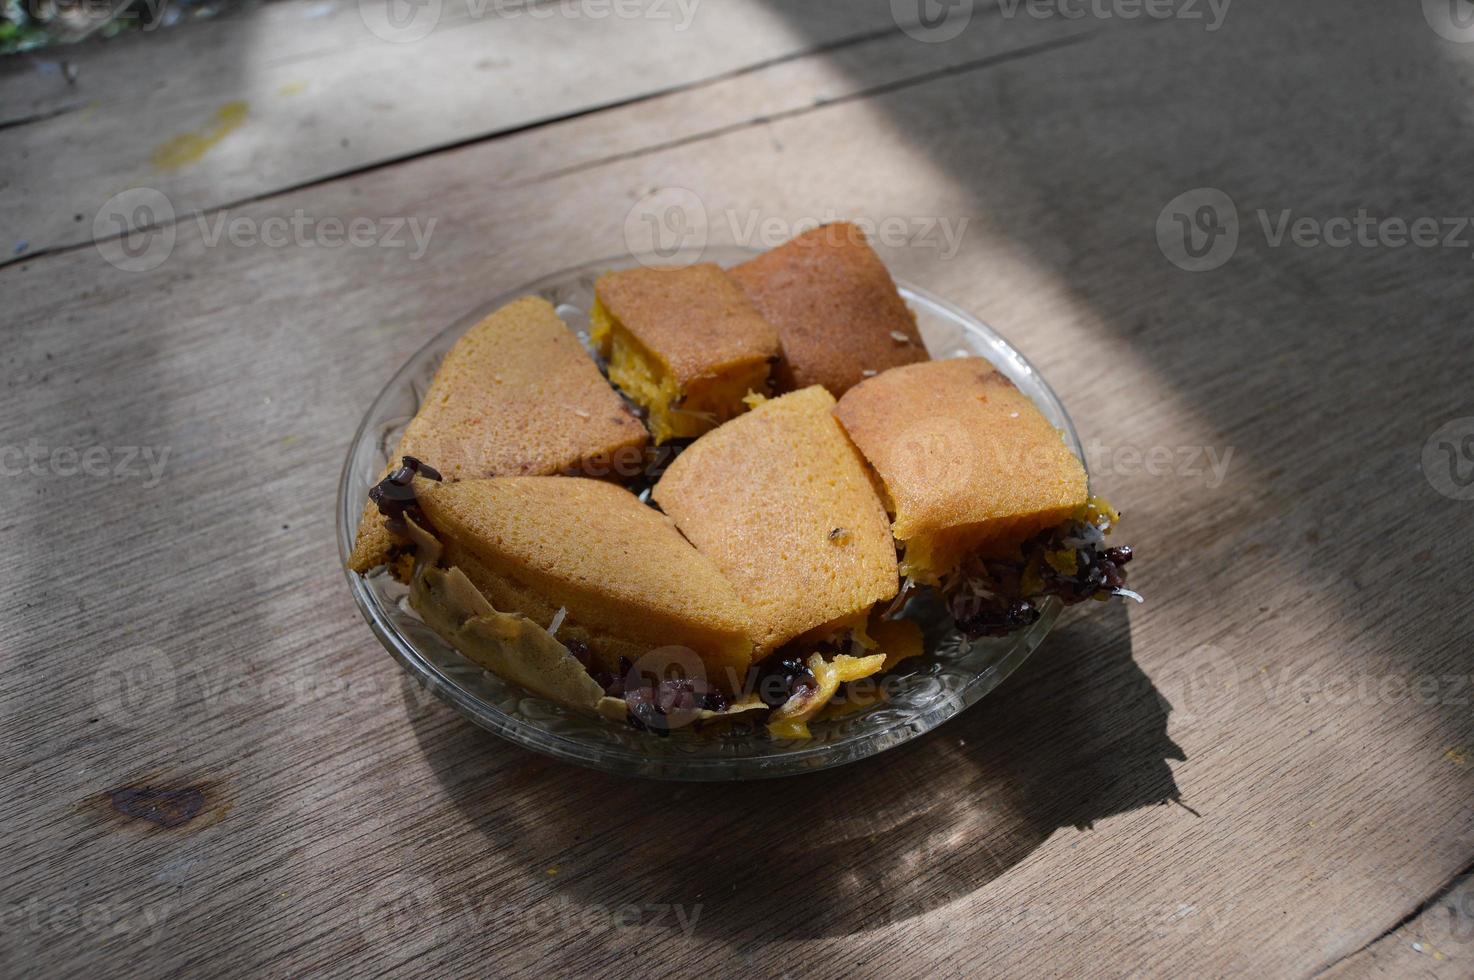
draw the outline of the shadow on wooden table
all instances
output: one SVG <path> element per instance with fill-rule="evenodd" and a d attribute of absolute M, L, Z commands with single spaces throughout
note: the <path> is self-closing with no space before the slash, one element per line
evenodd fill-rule
<path fill-rule="evenodd" d="M 681 906 L 688 929 L 718 939 L 806 937 L 860 932 L 944 906 L 1004 875 L 1061 827 L 1086 827 L 1111 815 L 1178 798 L 1168 759 L 1185 759 L 1165 733 L 1170 707 L 1133 661 L 1126 610 L 1112 606 L 1070 616 L 1028 663 L 993 695 L 936 732 L 863 763 L 811 775 L 745 784 L 677 784 L 613 777 L 542 759 L 495 739 L 470 724 L 431 724 L 433 713 L 411 711 L 423 750 L 448 794 L 493 847 L 540 877 L 551 864 L 560 867 L 549 885 L 575 909 L 660 905 Z"/>

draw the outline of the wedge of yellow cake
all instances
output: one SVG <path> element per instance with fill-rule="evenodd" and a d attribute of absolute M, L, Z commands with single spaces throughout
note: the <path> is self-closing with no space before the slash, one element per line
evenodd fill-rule
<path fill-rule="evenodd" d="M 653 497 L 691 542 L 721 570 L 757 620 L 759 654 L 801 637 L 818 641 L 842 628 L 859 626 L 873 604 L 891 599 L 898 590 L 897 560 L 886 513 L 870 481 L 863 462 L 834 418 L 835 398 L 816 385 L 761 404 L 697 440 L 672 463 L 654 489 Z"/>
<path fill-rule="evenodd" d="M 851 223 L 836 223 L 817 228 L 732 269 L 729 273 L 779 334 L 784 354 L 777 371 L 779 390 L 786 391 L 818 384 L 838 397 L 866 377 L 902 365 L 929 359 L 915 320 L 881 259 L 873 251 L 863 231 Z"/>
<path fill-rule="evenodd" d="M 562 615 L 557 638 L 582 642 L 605 668 L 616 671 L 622 656 L 634 663 L 654 649 L 677 646 L 694 651 L 707 671 L 707 680 L 729 691 L 739 686 L 752 659 L 753 618 L 716 566 L 683 538 L 669 518 L 640 503 L 633 494 L 608 482 L 574 477 L 512 477 L 451 483 L 414 480 L 416 503 L 443 550 L 441 563 L 461 570 L 497 611 L 522 615 L 547 627 Z"/>
<path fill-rule="evenodd" d="M 545 299 L 527 296 L 501 308 L 471 328 L 446 355 L 391 459 L 396 466 L 402 456 L 413 456 L 436 469 L 449 481 L 507 475 L 544 475 L 590 467 L 594 473 L 619 454 L 638 453 L 649 441 L 645 428 L 600 373 L 595 363 Z M 384 520 L 373 503 L 366 505 L 349 567 L 361 574 L 385 562 L 393 545 L 402 542 L 384 528 Z"/>
<path fill-rule="evenodd" d="M 712 263 L 680 268 L 643 268 L 607 273 L 596 282 L 596 301 L 591 311 L 591 336 L 608 365 L 609 378 L 648 412 L 648 424 L 656 442 L 697 436 L 745 410 L 743 399 L 749 392 L 766 393 L 770 370 L 780 354 L 777 334 L 725 272 Z"/>
<path fill-rule="evenodd" d="M 1087 500 L 1087 479 L 1083 466 L 1029 398 L 984 359 L 966 358 L 920 363 L 893 369 L 852 387 L 838 402 L 836 417 L 880 479 L 893 519 L 894 538 L 905 547 L 901 572 L 924 584 L 936 584 L 969 553 L 1006 555 L 1027 538 L 1080 512 Z"/>

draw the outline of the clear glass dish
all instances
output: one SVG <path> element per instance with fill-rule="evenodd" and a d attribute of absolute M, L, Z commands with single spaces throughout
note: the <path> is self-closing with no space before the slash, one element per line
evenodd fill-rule
<path fill-rule="evenodd" d="M 408 604 L 407 589 L 380 569 L 367 576 L 346 573 L 354 598 L 377 638 L 411 675 L 471 721 L 533 751 L 614 773 L 664 779 L 708 781 L 762 778 L 812 771 L 861 760 L 924 734 L 969 707 L 997 687 L 1043 640 L 1061 612 L 1058 600 L 1047 601 L 1034 625 L 1005 638 L 966 641 L 931 602 L 913 598 L 905 614 L 920 621 L 927 635 L 927 657 L 902 663 L 886 686 L 888 700 L 842 717 L 812 723 L 812 740 L 778 740 L 768 737 L 761 723 L 729 722 L 719 730 L 679 729 L 665 738 L 576 712 L 527 693 L 470 662 L 426 626 Z M 368 409 L 351 444 L 339 483 L 337 525 L 340 555 L 345 565 L 369 489 L 378 479 L 407 422 L 413 416 L 443 355 L 467 329 L 493 310 L 518 297 L 533 294 L 547 298 L 587 345 L 588 314 L 595 278 L 604 271 L 641 264 L 682 264 L 690 258 L 680 254 L 658 260 L 624 257 L 595 262 L 563 271 L 500 296 L 437 334 L 398 371 Z M 917 287 L 898 281 L 933 357 L 984 356 L 1028 394 L 1083 461 L 1077 434 L 1060 400 L 1033 368 L 1003 337 L 962 309 Z M 707 248 L 701 259 L 731 266 L 755 253 L 740 248 Z"/>

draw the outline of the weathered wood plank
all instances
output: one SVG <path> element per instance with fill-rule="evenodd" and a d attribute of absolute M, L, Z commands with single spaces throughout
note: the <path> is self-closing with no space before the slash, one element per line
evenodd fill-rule
<path fill-rule="evenodd" d="M 149 272 L 125 273 L 88 248 L 0 270 L 14 338 L 0 395 L 0 446 L 170 449 L 161 478 L 62 476 L 52 464 L 8 478 L 0 537 L 12 557 L 0 722 L 12 758 L 0 790 L 17 802 L 0 882 L 6 965 L 83 975 L 104 955 L 162 969 L 360 972 L 397 966 L 546 975 L 618 968 L 735 973 L 1314 973 L 1364 949 L 1470 860 L 1470 594 L 1458 587 L 1473 535 L 1467 502 L 1441 495 L 1417 468 L 1430 433 L 1474 411 L 1468 397 L 1468 255 L 1453 249 L 1274 247 L 1257 229 L 1256 208 L 1329 216 L 1362 206 L 1382 215 L 1470 214 L 1467 179 L 1448 163 L 1471 158 L 1453 99 L 1470 77 L 1469 56 L 1388 7 L 1307 4 L 1244 18 L 1210 37 L 1175 24 L 1130 31 L 557 177 L 533 165 L 522 184 L 486 194 L 484 173 L 507 162 L 498 140 L 245 206 L 232 217 L 439 218 L 427 250 L 240 246 L 184 221 L 168 259 Z M 557 267 L 622 250 L 631 202 L 657 186 L 684 186 L 700 198 L 713 239 L 739 237 L 753 215 L 784 223 L 836 212 L 905 222 L 913 242 L 883 249 L 896 270 L 973 308 L 1018 342 L 1062 393 L 1095 455 L 1098 488 L 1125 505 L 1146 607 L 1078 613 L 1002 691 L 918 743 L 847 770 L 749 787 L 673 787 L 611 779 L 545 762 L 474 730 L 404 684 L 357 618 L 338 576 L 330 513 L 339 460 L 358 416 L 384 379 L 431 332 L 491 295 Z M 1237 252 L 1221 269 L 1192 275 L 1165 260 L 1154 234 L 1164 203 L 1205 183 L 1229 191 L 1245 219 Z M 124 818 L 101 792 L 141 786 L 199 789 L 199 816 L 172 830 Z M 1234 450 L 1220 475 L 1182 458 L 1147 469 L 1152 448 Z M 953 254 L 925 221 L 970 218 Z M 1396 125 L 1411 136 L 1366 150 L 1363 133 Z M 119 710 L 121 668 L 143 682 L 131 710 Z M 862 84 L 886 73 L 861 58 L 851 70 Z"/>
<path fill-rule="evenodd" d="M 441 16 L 431 34 L 402 44 L 382 37 L 406 37 L 376 20 L 389 0 L 325 3 L 297 0 L 160 34 L 86 46 L 68 57 L 76 78 L 70 83 L 55 53 L 20 59 L 32 68 L 0 76 L 0 101 L 33 122 L 12 127 L 0 143 L 0 227 L 5 228 L 4 259 L 92 239 L 97 209 L 119 192 L 138 185 L 160 189 L 181 213 L 220 206 L 432 149 L 698 82 L 895 26 L 886 4 L 805 3 L 799 23 L 791 24 L 756 0 L 726 0 L 721 4 L 671 0 L 532 4 L 463 0 L 403 7 Z"/>

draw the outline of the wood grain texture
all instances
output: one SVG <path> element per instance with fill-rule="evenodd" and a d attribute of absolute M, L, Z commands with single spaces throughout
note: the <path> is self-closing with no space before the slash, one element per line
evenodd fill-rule
<path fill-rule="evenodd" d="M 13 186 L 0 200 L 0 223 L 8 234 L 0 260 L 93 239 L 95 214 L 114 195 L 136 185 L 158 189 L 181 214 L 221 206 L 430 150 L 688 85 L 896 26 L 884 5 L 851 5 L 832 0 L 804 4 L 798 24 L 789 24 L 758 0 L 631 0 L 573 3 L 562 0 L 436 0 L 402 9 L 438 19 L 426 37 L 407 26 L 403 35 L 376 20 L 389 0 L 297 0 L 254 8 L 231 18 L 67 51 L 68 72 L 55 54 L 27 57 L 0 78 L 0 102 L 25 113 L 0 144 L 0 170 Z M 241 122 L 206 149 L 182 153 L 177 140 L 214 137 L 220 111 L 241 113 Z M 108 146 L 108 167 L 98 168 L 91 150 Z"/>
<path fill-rule="evenodd" d="M 487 191 L 485 176 L 518 143 L 484 142 L 245 205 L 231 216 L 439 217 L 423 258 L 402 249 L 241 247 L 182 221 L 170 257 L 151 272 L 125 273 L 89 246 L 0 269 L 10 335 L 0 396 L 0 446 L 170 450 L 160 478 L 63 476 L 50 464 L 6 478 L 0 539 L 11 556 L 0 710 L 9 757 L 0 788 L 13 803 L 0 882 L 3 970 L 84 976 L 109 963 L 207 973 L 420 971 L 549 975 L 642 970 L 730 975 L 1315 974 L 1402 954 L 1397 927 L 1467 867 L 1474 852 L 1469 560 L 1474 504 L 1440 495 L 1419 467 L 1428 437 L 1448 420 L 1470 416 L 1469 248 L 1275 248 L 1254 214 L 1474 215 L 1467 174 L 1473 50 L 1439 40 L 1413 8 L 1325 3 L 1234 9 L 1220 32 L 1186 22 L 1130 24 L 1071 44 L 890 88 L 893 70 L 868 58 L 846 65 L 857 99 L 609 160 Z M 407 682 L 360 622 L 340 578 L 331 517 L 338 466 L 359 415 L 383 382 L 426 337 L 490 296 L 556 268 L 622 251 L 632 202 L 671 185 L 698 197 L 713 241 L 742 238 L 752 216 L 782 225 L 829 213 L 905 223 L 911 241 L 882 248 L 895 272 L 956 300 L 1010 336 L 1060 391 L 1088 444 L 1096 486 L 1124 508 L 1145 607 L 1077 610 L 1006 686 L 954 723 L 876 760 L 828 773 L 749 786 L 676 786 L 615 779 L 550 763 L 476 730 Z M 1224 189 L 1243 218 L 1237 253 L 1219 270 L 1193 274 L 1172 266 L 1157 247 L 1156 222 L 1168 200 L 1202 185 Z M 610 125 L 603 112 L 556 128 L 571 146 Z M 924 228 L 940 218 L 968 221 L 954 253 Z M 661 104 L 619 109 L 655 131 Z M 171 790 L 154 804 L 108 790 Z M 1387 958 L 1394 969 L 1458 969 Z M 1229 462 L 1215 478 L 1203 450 Z"/>

